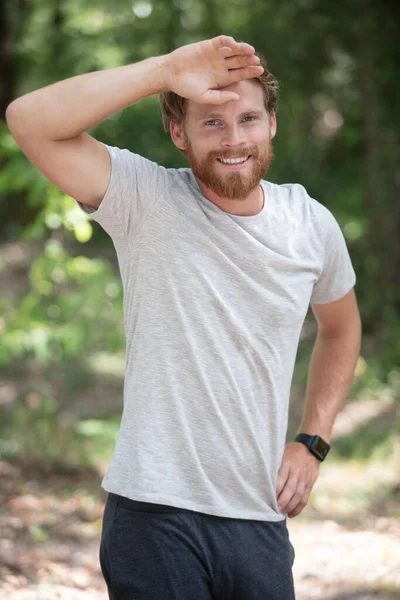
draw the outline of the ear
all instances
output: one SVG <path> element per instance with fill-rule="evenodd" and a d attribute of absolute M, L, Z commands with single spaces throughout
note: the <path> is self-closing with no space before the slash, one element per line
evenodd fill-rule
<path fill-rule="evenodd" d="M 172 121 L 170 121 L 170 133 L 172 140 L 179 150 L 184 152 L 187 150 L 184 133 L 183 125 Z"/>
<path fill-rule="evenodd" d="M 276 115 L 275 111 L 271 111 L 270 115 L 269 116 L 270 132 L 271 138 L 274 138 L 276 134 L 277 128 L 277 124 Z"/>

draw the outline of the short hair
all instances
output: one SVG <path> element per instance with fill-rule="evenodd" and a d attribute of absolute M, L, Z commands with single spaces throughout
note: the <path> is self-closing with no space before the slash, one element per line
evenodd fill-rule
<path fill-rule="evenodd" d="M 171 91 L 159 94 L 159 99 L 161 107 L 162 117 L 162 121 L 165 131 L 169 131 L 170 121 L 181 124 L 186 114 L 187 104 L 188 100 Z M 277 111 L 277 99 L 279 88 L 279 84 L 277 80 L 267 67 L 267 61 L 261 54 L 257 53 L 257 55 L 260 59 L 260 65 L 264 68 L 264 72 L 259 76 L 252 78 L 258 81 L 262 88 L 263 92 L 265 108 L 269 114 Z"/>

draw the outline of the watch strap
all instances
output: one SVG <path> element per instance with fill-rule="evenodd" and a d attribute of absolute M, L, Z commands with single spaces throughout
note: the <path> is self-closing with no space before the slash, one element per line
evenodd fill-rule
<path fill-rule="evenodd" d="M 322 462 L 324 460 L 330 449 L 330 445 L 318 435 L 312 435 L 301 433 L 296 436 L 295 441 L 298 442 L 303 443 L 316 458 Z"/>

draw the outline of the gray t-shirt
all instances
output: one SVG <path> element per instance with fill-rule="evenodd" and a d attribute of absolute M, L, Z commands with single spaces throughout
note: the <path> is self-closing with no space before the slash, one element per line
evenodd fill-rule
<path fill-rule="evenodd" d="M 167 169 L 135 153 L 106 145 L 111 157 L 112 169 L 109 185 L 98 211 L 79 205 L 111 235 L 117 254 L 124 291 L 124 321 L 126 336 L 126 360 L 123 412 L 118 440 L 102 487 L 107 491 L 141 501 L 180 507 L 223 517 L 276 521 L 286 518 L 278 509 L 276 494 L 277 475 L 285 446 L 290 388 L 301 329 L 310 303 L 329 303 L 345 295 L 355 285 L 355 275 L 342 233 L 330 210 L 310 197 L 300 184 L 279 185 L 261 180 L 265 201 L 262 211 L 254 216 L 237 216 L 224 212 L 202 194 L 191 169 Z"/>

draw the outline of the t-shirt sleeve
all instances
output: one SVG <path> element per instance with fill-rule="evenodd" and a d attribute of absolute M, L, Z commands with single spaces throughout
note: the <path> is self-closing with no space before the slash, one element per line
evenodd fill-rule
<path fill-rule="evenodd" d="M 151 211 L 161 194 L 169 184 L 169 170 L 162 166 L 127 149 L 122 149 L 104 144 L 109 153 L 111 161 L 111 174 L 107 189 L 98 210 L 77 201 L 79 206 L 90 218 L 99 223 L 112 239 L 121 240 L 129 238 L 139 230 L 147 215 Z"/>
<path fill-rule="evenodd" d="M 324 206 L 323 216 L 323 267 L 319 277 L 315 283 L 313 289 L 310 302 L 312 304 L 322 304 L 332 302 L 341 298 L 354 287 L 356 280 L 356 276 L 348 250 L 344 236 L 337 221 L 331 212 Z"/>

